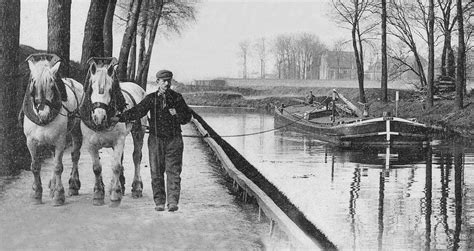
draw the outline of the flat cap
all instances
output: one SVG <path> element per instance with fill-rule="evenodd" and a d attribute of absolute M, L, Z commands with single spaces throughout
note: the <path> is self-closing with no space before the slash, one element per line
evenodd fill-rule
<path fill-rule="evenodd" d="M 161 70 L 156 73 L 156 78 L 159 79 L 167 80 L 171 80 L 173 76 L 173 73 L 171 71 L 167 70 Z"/>

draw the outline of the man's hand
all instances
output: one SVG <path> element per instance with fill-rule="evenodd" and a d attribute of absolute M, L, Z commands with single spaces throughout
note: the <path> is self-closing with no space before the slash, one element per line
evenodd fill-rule
<path fill-rule="evenodd" d="M 175 114 L 176 116 L 176 109 L 172 108 L 169 109 L 170 114 L 174 116 Z"/>

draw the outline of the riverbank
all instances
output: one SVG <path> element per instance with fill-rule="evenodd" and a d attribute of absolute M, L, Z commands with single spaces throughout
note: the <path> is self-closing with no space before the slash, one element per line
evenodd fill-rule
<path fill-rule="evenodd" d="M 176 90 L 182 94 L 188 104 L 193 105 L 218 106 L 225 107 L 243 107 L 259 109 L 270 109 L 283 103 L 287 105 L 296 104 L 301 102 L 306 94 L 311 90 L 317 96 L 330 96 L 333 88 L 331 87 L 303 87 L 299 86 L 295 87 L 288 86 L 244 87 L 232 86 L 220 87 L 184 85 L 181 84 L 176 86 Z M 440 98 L 436 99 L 433 107 L 427 108 L 423 102 L 422 96 L 415 90 L 404 89 L 399 91 L 399 95 L 400 99 L 398 109 L 398 116 L 406 118 L 415 118 L 419 121 L 427 124 L 431 126 L 443 127 L 446 131 L 455 132 L 465 137 L 474 138 L 474 98 L 472 94 L 465 97 L 464 101 L 465 109 L 458 111 L 454 111 L 454 99 Z M 395 115 L 395 89 L 389 89 L 388 95 L 390 100 L 387 104 L 380 101 L 380 89 L 369 88 L 365 90 L 368 103 L 369 114 L 373 116 L 381 116 L 385 111 Z M 358 88 L 337 88 L 338 92 L 342 94 L 356 105 L 360 94 Z"/>

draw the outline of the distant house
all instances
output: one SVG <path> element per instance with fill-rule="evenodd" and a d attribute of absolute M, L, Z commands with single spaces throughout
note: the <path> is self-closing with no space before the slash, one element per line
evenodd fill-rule
<path fill-rule="evenodd" d="M 327 51 L 321 55 L 320 71 L 319 78 L 323 80 L 331 80 L 356 79 L 357 75 L 357 68 L 354 53 L 345 51 Z"/>

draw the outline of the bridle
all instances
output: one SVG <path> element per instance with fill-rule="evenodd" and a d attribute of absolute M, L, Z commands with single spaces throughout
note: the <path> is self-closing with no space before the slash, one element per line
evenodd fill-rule
<path fill-rule="evenodd" d="M 36 85 L 35 87 L 33 83 L 33 87 L 30 95 L 32 96 L 34 109 L 38 112 L 46 105 L 50 107 L 52 109 L 60 110 L 61 106 L 61 102 L 58 102 L 55 104 L 51 101 L 47 99 L 46 98 L 43 90 L 40 90 L 40 97 L 38 100 L 35 95 L 36 93 L 35 88 L 36 90 Z M 54 87 L 56 92 L 55 93 L 53 89 L 54 96 L 60 96 L 58 97 L 60 101 L 61 100 L 61 94 L 55 82 Z"/>

